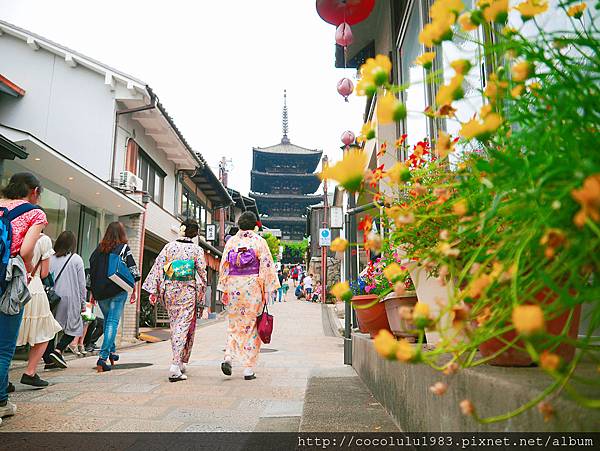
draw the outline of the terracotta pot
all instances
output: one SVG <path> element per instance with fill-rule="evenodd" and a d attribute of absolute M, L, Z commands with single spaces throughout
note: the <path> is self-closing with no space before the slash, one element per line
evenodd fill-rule
<path fill-rule="evenodd" d="M 577 305 L 575 308 L 566 310 L 561 314 L 546 322 L 546 332 L 551 335 L 556 336 L 563 335 L 563 331 L 572 312 L 573 312 L 569 329 L 567 333 L 568 337 L 573 340 L 577 339 L 581 313 L 581 305 Z M 523 348 L 524 344 L 521 339 L 512 346 L 487 363 L 496 366 L 531 366 L 533 362 L 528 353 L 515 348 L 516 347 Z M 493 338 L 481 344 L 479 348 L 483 357 L 488 357 L 497 353 L 506 346 L 502 341 L 496 338 Z M 575 352 L 575 348 L 573 345 L 562 343 L 551 351 L 559 355 L 565 362 L 569 362 L 573 359 Z M 550 289 L 543 289 L 538 292 L 535 297 L 539 304 L 552 304 L 558 297 L 556 294 L 549 296 Z M 509 342 L 513 341 L 517 336 L 516 331 L 510 331 L 503 334 L 502 338 Z M 543 346 L 537 349 L 543 351 Z M 552 347 L 548 342 L 548 349 Z"/>
<path fill-rule="evenodd" d="M 406 339 L 411 342 L 417 342 L 417 335 L 414 334 L 415 328 L 414 324 L 409 320 L 403 318 L 402 311 L 404 307 L 408 308 L 411 314 L 418 300 L 415 292 L 408 292 L 401 296 L 391 293 L 384 298 L 384 304 L 389 324 L 393 334 L 397 337 Z"/>
<path fill-rule="evenodd" d="M 391 332 L 384 304 L 383 302 L 376 302 L 378 296 L 374 295 L 359 295 L 352 298 L 352 302 L 353 306 L 359 307 L 355 309 L 359 325 L 359 330 L 364 333 L 369 333 L 373 339 L 381 329 L 385 329 Z M 374 304 L 368 308 L 360 308 L 361 307 Z"/>

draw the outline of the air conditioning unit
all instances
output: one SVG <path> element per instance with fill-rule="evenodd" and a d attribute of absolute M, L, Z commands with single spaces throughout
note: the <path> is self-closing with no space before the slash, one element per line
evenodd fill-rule
<path fill-rule="evenodd" d="M 120 174 L 119 183 L 119 187 L 123 189 L 131 190 L 136 191 L 143 191 L 143 180 L 139 177 L 129 171 L 122 171 Z"/>

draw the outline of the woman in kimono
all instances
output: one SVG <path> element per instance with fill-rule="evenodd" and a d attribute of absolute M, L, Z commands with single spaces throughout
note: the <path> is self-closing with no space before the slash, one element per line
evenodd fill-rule
<path fill-rule="evenodd" d="M 163 303 L 169 317 L 173 358 L 169 371 L 169 381 L 174 382 L 187 379 L 186 373 L 186 365 L 189 361 L 193 344 L 197 317 L 203 307 L 207 281 L 206 264 L 203 249 L 192 241 L 198 234 L 199 226 L 194 220 L 186 220 L 180 227 L 180 238 L 166 245 L 157 258 L 142 287 L 146 291 L 150 293 L 150 301 L 153 305 L 159 300 Z"/>
<path fill-rule="evenodd" d="M 224 293 L 223 302 L 228 308 L 228 334 L 225 355 L 221 368 L 224 374 L 228 376 L 232 374 L 232 357 L 238 359 L 244 367 L 243 373 L 244 379 L 251 380 L 256 378 L 254 371 L 257 362 L 261 341 L 257 331 L 256 320 L 264 305 L 279 287 L 277 272 L 268 246 L 265 240 L 254 231 L 257 224 L 257 219 L 253 212 L 244 212 L 238 220 L 239 231 L 225 245 L 217 289 Z"/>

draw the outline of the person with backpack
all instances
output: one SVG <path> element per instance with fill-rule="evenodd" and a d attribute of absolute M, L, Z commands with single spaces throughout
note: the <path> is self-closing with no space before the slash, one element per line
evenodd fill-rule
<path fill-rule="evenodd" d="M 203 249 L 192 241 L 198 236 L 199 228 L 198 223 L 193 220 L 185 220 L 180 227 L 180 238 L 167 244 L 162 250 L 156 259 L 142 287 L 146 291 L 150 293 L 150 301 L 153 306 L 159 300 L 168 312 L 171 336 L 172 360 L 168 377 L 170 382 L 175 382 L 187 379 L 186 370 L 186 365 L 189 361 L 192 349 L 197 319 L 201 317 L 205 302 L 205 296 L 207 281 L 206 262 Z"/>
<path fill-rule="evenodd" d="M 27 286 L 27 272 L 33 269 L 31 264 L 36 244 L 42 232 L 48 223 L 45 212 L 38 205 L 43 190 L 40 181 L 31 173 L 16 173 L 10 179 L 8 185 L 1 190 L 3 199 L 0 199 L 0 310 L 0 424 L 2 417 L 14 415 L 17 409 L 16 405 L 9 401 L 7 392 L 9 367 L 15 351 L 17 339 L 24 311 L 24 304 L 31 298 Z"/>
<path fill-rule="evenodd" d="M 64 351 L 72 342 L 74 338 L 80 336 L 83 332 L 83 323 L 81 313 L 85 311 L 87 291 L 83 259 L 75 252 L 76 246 L 76 239 L 74 233 L 70 231 L 63 231 L 58 237 L 54 246 L 55 252 L 50 261 L 50 271 L 53 275 L 55 293 L 61 298 L 56 308 L 55 317 L 64 332 L 58 343 L 54 347 L 54 340 L 49 345 L 43 360 L 47 363 L 46 368 L 66 368 L 67 364 L 63 356 Z M 51 361 L 52 365 L 48 365 Z"/>
<path fill-rule="evenodd" d="M 129 291 L 121 285 L 116 283 L 113 278 L 109 278 L 109 261 L 116 255 L 127 267 L 133 281 L 139 281 L 141 276 L 130 249 L 124 225 L 120 222 L 116 221 L 109 224 L 102 240 L 90 257 L 90 280 L 92 295 L 100 307 L 104 318 L 104 337 L 97 364 L 97 372 L 103 372 L 110 371 L 114 362 L 119 360 L 119 356 L 116 352 L 115 342 L 119 323 L 128 296 L 133 305 L 136 301 L 136 295 L 135 288 Z M 107 364 L 108 359 L 111 364 Z"/>
<path fill-rule="evenodd" d="M 257 362 L 261 344 L 257 326 L 257 317 L 273 294 L 279 287 L 277 272 L 270 250 L 264 238 L 254 231 L 258 219 L 252 211 L 245 211 L 238 220 L 239 231 L 226 243 L 221 264 L 217 289 L 224 293 L 223 304 L 227 305 L 228 315 L 227 341 L 224 359 L 221 365 L 222 372 L 229 377 L 232 373 L 232 358 L 238 358 L 244 368 L 243 375 L 245 380 L 256 379 L 254 368 Z"/>
<path fill-rule="evenodd" d="M 19 382 L 23 384 L 39 388 L 49 386 L 48 382 L 40 378 L 36 372 L 36 368 L 47 348 L 49 343 L 62 328 L 60 324 L 56 321 L 51 311 L 48 298 L 42 280 L 50 275 L 50 259 L 54 252 L 51 239 L 46 235 L 42 234 L 36 244 L 32 261 L 33 269 L 28 287 L 31 295 L 31 300 L 25 306 L 21 325 L 17 342 L 17 346 L 23 346 L 29 344 L 28 365 Z"/>

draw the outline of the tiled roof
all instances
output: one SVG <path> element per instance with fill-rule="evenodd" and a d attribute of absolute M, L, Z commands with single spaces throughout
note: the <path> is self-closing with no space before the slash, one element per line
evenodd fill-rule
<path fill-rule="evenodd" d="M 323 150 L 314 149 L 310 149 L 295 145 L 288 141 L 282 139 L 282 142 L 265 148 L 257 147 L 253 148 L 254 151 L 269 153 L 298 154 L 321 155 Z"/>

